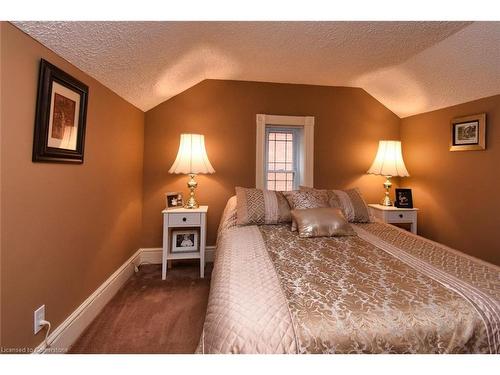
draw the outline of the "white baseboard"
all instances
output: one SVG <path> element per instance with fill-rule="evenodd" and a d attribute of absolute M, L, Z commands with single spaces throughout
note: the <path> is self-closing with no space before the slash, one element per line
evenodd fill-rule
<path fill-rule="evenodd" d="M 144 264 L 161 264 L 162 260 L 162 248 L 142 248 L 138 250 L 121 266 L 69 316 L 50 334 L 47 340 L 48 344 L 48 348 L 44 341 L 39 346 L 35 348 L 34 353 L 66 353 L 73 344 L 104 307 L 125 283 L 134 274 L 134 268 Z M 214 254 L 214 246 L 206 246 L 206 262 L 213 262 Z"/>

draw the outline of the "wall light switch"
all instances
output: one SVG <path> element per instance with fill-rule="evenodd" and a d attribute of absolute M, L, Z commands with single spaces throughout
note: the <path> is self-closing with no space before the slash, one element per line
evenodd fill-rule
<path fill-rule="evenodd" d="M 45 320 L 45 305 L 43 305 L 38 308 L 38 309 L 34 311 L 34 334 L 36 334 L 40 331 L 43 326 L 41 324 L 40 326 L 40 321 Z"/>

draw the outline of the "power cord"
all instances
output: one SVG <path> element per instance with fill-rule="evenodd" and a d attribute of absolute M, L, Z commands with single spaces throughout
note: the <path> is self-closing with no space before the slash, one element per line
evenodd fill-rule
<path fill-rule="evenodd" d="M 49 321 L 45 320 L 41 320 L 39 323 L 40 326 L 46 326 L 47 328 L 46 335 L 45 333 L 44 343 L 47 348 L 50 347 L 50 346 L 47 341 L 51 328 L 51 324 Z"/>
<path fill-rule="evenodd" d="M 139 271 L 139 267 L 143 265 L 147 265 L 152 263 L 146 261 L 144 262 L 139 263 L 141 264 L 135 265 L 134 264 L 134 269 L 135 273 L 138 273 Z"/>

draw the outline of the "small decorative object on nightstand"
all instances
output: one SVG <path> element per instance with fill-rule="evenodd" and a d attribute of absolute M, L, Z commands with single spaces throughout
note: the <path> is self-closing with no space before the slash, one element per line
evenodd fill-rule
<path fill-rule="evenodd" d="M 417 234 L 417 214 L 418 208 L 399 208 L 391 206 L 386 206 L 378 204 L 369 204 L 372 215 L 386 223 L 393 224 L 401 224 L 405 223 L 411 225 L 410 229 L 412 233 Z"/>
<path fill-rule="evenodd" d="M 396 188 L 395 191 L 395 201 L 394 203 L 395 207 L 402 208 L 413 208 L 413 204 L 412 193 L 411 189 L 403 188 Z"/>
<path fill-rule="evenodd" d="M 166 209 L 162 211 L 163 217 L 163 246 L 162 269 L 162 279 L 165 280 L 167 272 L 167 261 L 178 259 L 200 259 L 200 277 L 204 279 L 205 255 L 206 231 L 206 217 L 209 206 L 201 206 L 192 209 L 180 208 Z M 187 241 L 193 242 L 193 248 L 198 239 L 197 234 L 191 228 L 199 228 L 199 245 L 197 250 L 189 251 L 178 251 L 172 252 L 170 237 L 171 237 L 170 230 L 174 236 L 185 235 Z M 172 231 L 173 228 L 182 229 L 190 228 L 192 230 L 176 231 Z M 182 242 L 178 246 L 183 247 Z"/>
<path fill-rule="evenodd" d="M 166 193 L 166 209 L 171 209 L 183 207 L 183 203 L 182 192 L 168 192 L 170 193 Z"/>

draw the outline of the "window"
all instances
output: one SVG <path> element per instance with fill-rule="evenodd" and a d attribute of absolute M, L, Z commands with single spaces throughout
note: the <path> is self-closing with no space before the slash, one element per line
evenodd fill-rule
<path fill-rule="evenodd" d="M 266 128 L 266 166 L 265 179 L 266 177 L 265 189 L 272 190 L 287 191 L 297 189 L 299 185 L 299 164 L 298 166 L 300 133 L 303 130 L 299 128 L 288 128 L 269 125 Z"/>
<path fill-rule="evenodd" d="M 308 116 L 285 116 L 258 114 L 256 119 L 257 124 L 256 163 L 256 187 L 261 189 L 278 190 L 290 190 L 297 189 L 299 185 L 313 186 L 314 126 L 314 117 Z"/>

